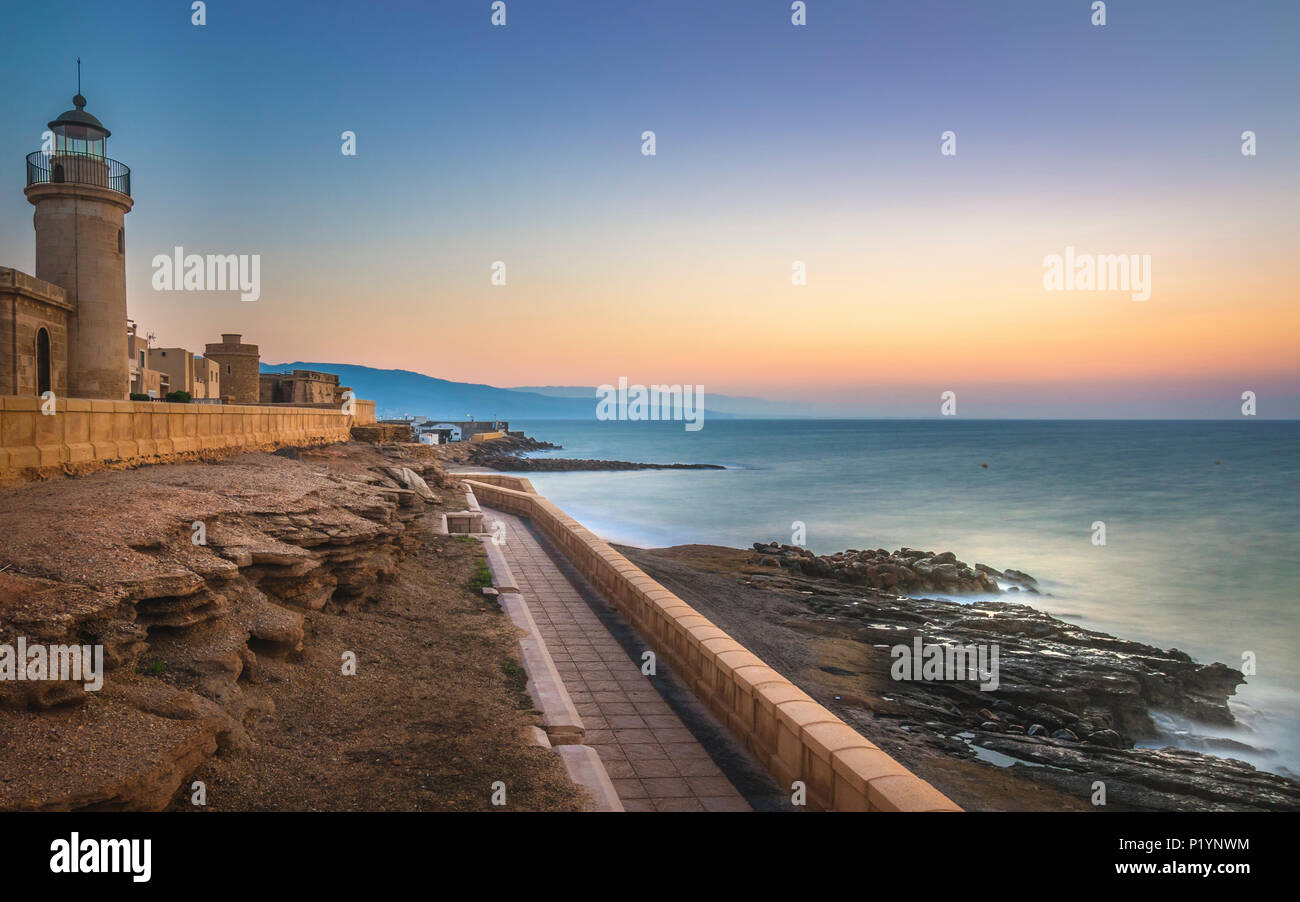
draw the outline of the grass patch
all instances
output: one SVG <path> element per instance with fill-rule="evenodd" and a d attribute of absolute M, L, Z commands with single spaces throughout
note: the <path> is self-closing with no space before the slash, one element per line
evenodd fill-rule
<path fill-rule="evenodd" d="M 506 685 L 514 695 L 517 706 L 520 710 L 534 710 L 534 705 L 527 693 L 527 674 L 523 668 L 513 660 L 507 659 L 501 662 L 501 669 L 506 678 Z"/>
<path fill-rule="evenodd" d="M 161 661 L 155 661 L 147 666 L 137 668 L 137 672 L 144 675 L 159 676 L 166 672 L 166 665 Z"/>
<path fill-rule="evenodd" d="M 480 558 L 477 563 L 475 570 L 470 579 L 470 586 L 471 590 L 477 593 L 481 593 L 481 589 L 492 586 L 492 574 L 485 558 Z"/>

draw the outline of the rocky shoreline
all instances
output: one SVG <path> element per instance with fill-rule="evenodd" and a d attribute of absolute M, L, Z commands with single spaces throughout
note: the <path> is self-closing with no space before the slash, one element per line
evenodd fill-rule
<path fill-rule="evenodd" d="M 1110 807 L 1125 810 L 1300 810 L 1300 783 L 1231 758 L 1196 751 L 1145 747 L 1161 738 L 1152 714 L 1172 714 L 1200 723 L 1230 727 L 1235 722 L 1227 701 L 1246 678 L 1222 663 L 1200 664 L 1179 649 L 1162 649 L 1079 627 L 1012 600 L 1042 594 L 1036 578 L 1020 570 L 962 561 L 953 551 L 851 549 L 827 555 L 775 542 L 755 542 L 750 550 L 695 545 L 653 550 L 619 547 L 631 560 L 867 736 L 969 809 L 1093 809 L 1095 786 L 1105 784 Z M 917 642 L 924 646 L 999 647 L 998 687 L 989 692 L 966 680 L 894 679 L 892 649 Z M 472 447 L 461 462 L 505 470 L 639 469 L 651 466 L 626 462 L 524 458 L 524 452 L 557 447 L 526 437 Z M 925 594 L 987 596 L 966 604 Z"/>
<path fill-rule="evenodd" d="M 532 458 L 524 456 L 527 452 L 541 450 L 560 450 L 562 446 L 524 436 L 507 436 L 499 439 L 469 444 L 457 458 L 461 463 L 500 471 L 521 472 L 600 471 L 657 470 L 722 470 L 726 467 L 712 464 L 680 463 L 664 464 L 608 460 L 563 458 Z"/>
<path fill-rule="evenodd" d="M 702 545 L 650 550 L 619 547 L 631 560 L 867 736 L 967 808 L 1091 808 L 1096 784 L 1105 784 L 1108 806 L 1129 810 L 1300 810 L 1300 783 L 1230 758 L 1179 749 L 1137 747 L 1161 736 L 1151 715 L 1159 711 L 1207 724 L 1233 725 L 1228 699 L 1245 680 L 1241 672 L 1220 663 L 1201 664 L 1177 649 L 1165 650 L 1079 627 L 1023 604 L 1000 600 L 955 601 L 906 595 L 904 591 L 999 591 L 999 580 L 1025 592 L 1035 588 L 1033 578 L 1018 571 L 963 566 L 951 553 L 854 551 L 821 557 L 791 546 L 755 542 L 753 551 Z M 922 646 L 998 647 L 997 687 L 990 690 L 969 679 L 896 679 L 894 648 Z"/>
<path fill-rule="evenodd" d="M 971 566 L 960 560 L 951 551 L 939 553 L 906 548 L 891 552 L 881 549 L 860 551 L 852 549 L 830 555 L 817 555 L 806 548 L 769 542 L 752 545 L 758 556 L 754 562 L 762 566 L 780 567 L 797 571 L 805 575 L 876 589 L 890 589 L 901 592 L 938 591 L 951 594 L 996 593 L 1004 591 L 1000 583 L 1009 583 L 1008 591 L 1023 591 L 1039 595 L 1037 580 L 1025 573 L 1013 569 L 1001 570 L 979 562 Z"/>
<path fill-rule="evenodd" d="M 1161 738 L 1152 714 L 1172 714 L 1200 723 L 1230 727 L 1235 722 L 1227 701 L 1246 680 L 1241 672 L 1220 663 L 1200 664 L 1179 649 L 1162 649 L 1079 627 L 1012 600 L 1042 594 L 1036 578 L 1020 570 L 962 561 L 953 551 L 851 549 L 827 555 L 775 542 L 755 542 L 751 551 L 700 545 L 651 550 L 619 547 L 627 557 L 883 748 L 969 809 L 1093 810 L 1096 786 L 1105 785 L 1110 807 L 1122 810 L 1300 810 L 1300 782 L 1228 757 L 1178 749 L 1145 747 Z M 990 692 L 967 680 L 894 679 L 892 649 L 918 642 L 923 646 L 999 647 L 998 687 Z M 688 466 L 522 457 L 527 451 L 557 448 L 528 437 L 471 447 L 462 463 L 514 471 L 667 468 Z M 965 603 L 925 595 L 990 596 Z"/>

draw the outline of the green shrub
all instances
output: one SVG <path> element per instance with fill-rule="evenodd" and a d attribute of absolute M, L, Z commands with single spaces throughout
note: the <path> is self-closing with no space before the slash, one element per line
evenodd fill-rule
<path fill-rule="evenodd" d="M 165 396 L 165 401 L 179 403 L 191 403 L 192 397 L 189 392 L 182 390 L 170 392 Z"/>
<path fill-rule="evenodd" d="M 129 398 L 133 401 L 152 401 L 153 399 L 147 394 L 131 392 Z"/>
<path fill-rule="evenodd" d="M 480 592 L 483 588 L 492 586 L 492 574 L 485 559 L 480 559 L 470 580 L 470 586 L 473 591 Z"/>

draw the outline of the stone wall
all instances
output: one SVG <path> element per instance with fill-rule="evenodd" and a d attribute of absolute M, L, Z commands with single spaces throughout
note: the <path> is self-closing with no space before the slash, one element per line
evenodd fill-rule
<path fill-rule="evenodd" d="M 467 484 L 482 504 L 527 518 L 559 547 L 576 568 L 614 604 L 725 724 L 759 759 L 784 789 L 797 780 L 806 783 L 808 807 L 841 811 L 958 811 L 956 804 L 908 770 L 726 634 L 533 489 L 529 481 L 499 474 L 464 474 Z"/>
<path fill-rule="evenodd" d="M 289 445 L 300 446 L 349 441 L 351 426 L 374 422 L 374 401 L 357 400 L 356 416 L 345 415 L 339 410 L 74 399 L 57 401 L 53 415 L 43 414 L 41 399 L 33 397 L 0 396 L 0 479 L 24 478 L 55 470 L 79 471 L 117 463 L 159 463 L 199 456 L 203 452 L 269 450 Z"/>

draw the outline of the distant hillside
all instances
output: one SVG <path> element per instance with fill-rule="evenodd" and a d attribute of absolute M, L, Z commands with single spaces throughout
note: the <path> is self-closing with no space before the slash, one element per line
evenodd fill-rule
<path fill-rule="evenodd" d="M 754 418 L 777 417 L 785 418 L 809 416 L 814 405 L 772 401 L 759 398 L 725 395 L 708 392 L 706 387 L 706 411 L 720 417 L 750 417 Z M 557 398 L 595 398 L 595 386 L 517 386 L 509 390 L 530 393 Z"/>
<path fill-rule="evenodd" d="M 423 415 L 438 419 L 591 419 L 594 415 L 594 398 L 560 398 L 480 384 L 454 382 L 404 370 L 387 370 L 355 365 L 320 362 L 295 362 L 280 364 L 261 364 L 261 371 L 265 373 L 282 372 L 294 369 L 308 369 L 338 374 L 343 384 L 351 386 L 359 398 L 375 399 L 377 415 L 382 418 Z"/>
<path fill-rule="evenodd" d="M 562 386 L 503 388 L 482 384 L 455 382 L 405 370 L 388 370 L 356 365 L 316 362 L 294 362 L 279 364 L 261 364 L 261 371 L 266 373 L 305 369 L 335 373 L 362 398 L 376 400 L 378 417 L 427 416 L 439 419 L 593 419 L 595 414 L 595 387 Z M 759 399 L 710 394 L 706 393 L 705 416 L 713 418 L 807 416 L 808 408 Z"/>

